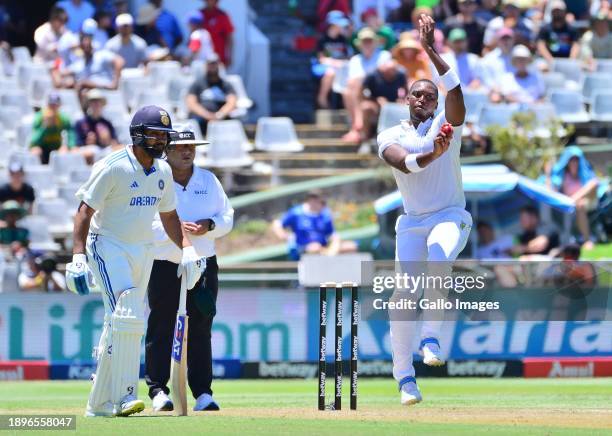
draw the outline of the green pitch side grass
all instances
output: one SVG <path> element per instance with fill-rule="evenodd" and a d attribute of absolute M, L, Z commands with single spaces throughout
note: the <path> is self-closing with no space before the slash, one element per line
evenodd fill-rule
<path fill-rule="evenodd" d="M 345 383 L 343 410 L 339 412 L 320 412 L 316 410 L 316 380 L 263 381 L 243 380 L 214 382 L 215 396 L 222 408 L 222 412 L 190 413 L 189 417 L 174 417 L 170 412 L 154 414 L 143 383 L 139 394 L 146 404 L 145 412 L 128 418 L 82 418 L 90 383 L 81 381 L 0 382 L 0 414 L 77 414 L 77 434 L 171 436 L 194 434 L 228 434 L 239 435 L 262 434 L 348 434 L 352 435 L 443 434 L 477 435 L 482 434 L 542 434 L 585 435 L 612 434 L 612 378 L 588 379 L 468 379 L 421 379 L 419 383 L 425 402 L 408 408 L 399 405 L 399 395 L 394 381 L 383 379 L 361 379 L 359 386 L 359 411 L 348 411 L 348 383 Z M 333 387 L 328 383 L 328 396 L 331 402 Z M 12 434 L 21 435 L 28 432 L 20 431 Z"/>

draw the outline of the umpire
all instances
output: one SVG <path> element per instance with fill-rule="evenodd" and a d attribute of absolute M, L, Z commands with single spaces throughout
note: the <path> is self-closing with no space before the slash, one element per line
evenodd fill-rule
<path fill-rule="evenodd" d="M 194 166 L 195 147 L 205 143 L 196 141 L 192 131 L 172 133 L 167 152 L 167 160 L 172 170 L 177 201 L 177 211 L 185 232 L 199 255 L 207 257 L 206 269 L 199 281 L 187 294 L 187 314 L 189 318 L 188 353 L 188 383 L 196 402 L 194 411 L 220 410 L 212 395 L 212 364 L 211 331 L 218 290 L 218 268 L 215 252 L 215 239 L 227 234 L 232 228 L 234 212 L 218 179 L 209 171 Z M 170 355 L 180 291 L 180 280 L 177 276 L 177 269 L 181 259 L 181 252 L 169 239 L 158 220 L 153 225 L 156 237 L 155 259 L 148 288 L 148 300 L 150 308 L 145 342 L 145 376 L 154 411 L 172 411 L 173 406 L 167 385 L 170 375 Z"/>

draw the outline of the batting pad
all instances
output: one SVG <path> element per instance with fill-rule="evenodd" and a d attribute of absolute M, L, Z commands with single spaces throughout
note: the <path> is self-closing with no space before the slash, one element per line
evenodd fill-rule
<path fill-rule="evenodd" d="M 89 409 L 96 410 L 105 403 L 111 400 L 110 395 L 111 365 L 111 352 L 112 348 L 111 337 L 111 317 L 105 314 L 103 328 L 97 348 L 94 349 L 94 357 L 97 362 L 95 378 L 90 394 L 88 402 Z"/>
<path fill-rule="evenodd" d="M 124 291 L 117 301 L 117 305 L 112 316 L 112 345 L 113 343 L 111 366 L 112 371 L 111 392 L 111 399 L 114 405 L 119 406 L 122 399 L 127 395 L 133 395 L 137 397 L 137 390 L 139 375 L 141 341 L 145 328 L 143 316 L 142 294 L 135 287 Z"/>

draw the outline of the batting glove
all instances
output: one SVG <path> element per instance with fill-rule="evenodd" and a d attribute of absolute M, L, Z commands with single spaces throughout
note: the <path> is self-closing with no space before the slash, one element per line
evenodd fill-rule
<path fill-rule="evenodd" d="M 72 262 L 66 265 L 66 280 L 67 288 L 72 292 L 81 295 L 87 295 L 95 286 L 93 275 L 87 264 L 86 258 L 86 254 L 75 254 L 73 257 Z"/>
<path fill-rule="evenodd" d="M 187 289 L 191 289 L 195 286 L 205 270 L 206 266 L 206 258 L 198 255 L 193 246 L 183 248 L 181 264 L 178 269 L 177 276 L 182 277 L 186 282 Z"/>

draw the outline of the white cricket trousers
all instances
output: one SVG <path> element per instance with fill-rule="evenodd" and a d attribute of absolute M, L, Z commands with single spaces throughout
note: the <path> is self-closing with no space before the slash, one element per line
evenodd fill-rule
<path fill-rule="evenodd" d="M 127 395 L 137 395 L 140 361 L 141 340 L 144 333 L 145 323 L 144 315 L 146 291 L 150 276 L 153 262 L 153 244 L 126 244 L 108 236 L 89 233 L 87 241 L 87 250 L 88 264 L 102 293 L 105 310 L 103 331 L 95 354 L 98 362 L 94 384 L 89 397 L 88 408 L 94 411 L 100 409 L 106 402 L 111 402 L 116 409 L 120 408 L 121 400 Z"/>
<path fill-rule="evenodd" d="M 431 214 L 420 216 L 401 215 L 398 219 L 396 225 L 396 261 L 402 273 L 417 275 L 422 273 L 443 276 L 451 273 L 452 263 L 463 249 L 468 240 L 472 223 L 471 215 L 464 208 L 452 207 Z M 397 319 L 390 321 L 391 342 L 394 366 L 393 371 L 394 377 L 398 382 L 406 377 L 414 377 L 413 354 L 415 339 L 438 338 L 442 322 L 439 312 L 433 314 L 428 319 L 428 312 L 424 310 L 420 333 L 418 329 L 419 322 L 415 320 Z M 423 297 L 423 290 L 413 295 L 417 298 Z"/>

